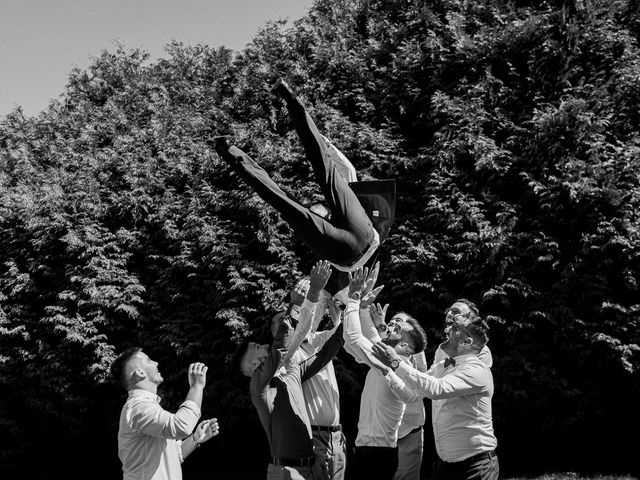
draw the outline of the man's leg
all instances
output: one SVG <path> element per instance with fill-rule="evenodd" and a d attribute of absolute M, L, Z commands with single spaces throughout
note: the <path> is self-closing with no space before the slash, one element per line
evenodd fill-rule
<path fill-rule="evenodd" d="M 435 462 L 433 475 L 430 480 L 498 480 L 499 476 L 499 464 L 497 456 L 492 456 L 473 461 L 469 460 L 451 463 L 443 462 L 440 458 Z"/>
<path fill-rule="evenodd" d="M 345 475 L 347 458 L 346 460 L 346 439 L 342 431 L 331 433 L 332 440 L 331 445 L 332 452 L 331 450 L 330 479 L 333 480 L 343 480 Z"/>
<path fill-rule="evenodd" d="M 499 466 L 498 457 L 494 455 L 490 458 L 474 461 L 469 463 L 465 470 L 464 477 L 465 480 L 498 480 L 499 474 Z"/>
<path fill-rule="evenodd" d="M 329 205 L 331 212 L 333 224 L 351 231 L 362 243 L 360 251 L 368 244 L 372 237 L 371 230 L 371 223 L 359 201 L 338 169 L 329 150 L 329 146 L 319 131 L 303 105 L 284 82 L 280 82 L 274 87 L 273 92 L 284 100 L 306 154 L 311 164 L 318 183 Z"/>
<path fill-rule="evenodd" d="M 315 458 L 315 462 L 312 468 L 315 480 L 330 480 L 330 462 L 331 432 L 313 430 L 313 435 L 312 439 L 313 443 L 313 449 Z"/>
<path fill-rule="evenodd" d="M 268 173 L 240 149 L 234 146 L 228 147 L 224 141 L 215 141 L 214 146 L 216 150 L 224 160 L 232 166 L 263 200 L 275 208 L 301 239 L 321 258 L 340 264 L 350 260 L 349 256 L 352 251 L 344 245 L 350 245 L 354 242 L 353 237 L 349 232 L 338 228 L 294 201 L 269 177 Z"/>
<path fill-rule="evenodd" d="M 420 480 L 420 474 L 423 451 L 423 429 L 416 432 L 411 433 L 398 440 L 398 468 L 395 473 L 394 480 Z"/>

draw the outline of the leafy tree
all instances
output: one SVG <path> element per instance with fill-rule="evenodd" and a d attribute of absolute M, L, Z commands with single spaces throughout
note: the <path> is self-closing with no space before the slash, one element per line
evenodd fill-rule
<path fill-rule="evenodd" d="M 242 52 L 171 42 L 163 59 L 151 61 L 147 53 L 118 46 L 99 55 L 86 70 L 73 69 L 63 95 L 38 116 L 28 118 L 18 109 L 0 120 L 0 462 L 21 469 L 37 451 L 54 458 L 74 440 L 88 461 L 118 467 L 113 440 L 122 396 L 107 378 L 108 366 L 118 351 L 139 344 L 161 363 L 169 409 L 183 399 L 185 366 L 199 358 L 211 366 L 205 414 L 220 417 L 224 433 L 201 466 L 217 458 L 236 458 L 238 444 L 259 456 L 265 452 L 265 439 L 248 400 L 244 381 L 228 370 L 227 360 L 239 338 L 259 333 L 269 313 L 281 305 L 292 282 L 315 260 L 273 209 L 262 202 L 207 146 L 207 137 L 230 133 L 292 196 L 307 204 L 318 200 L 320 194 L 283 105 L 269 94 L 269 87 L 278 76 L 287 77 L 306 102 L 321 129 L 352 160 L 362 178 L 396 178 L 398 185 L 397 222 L 381 251 L 383 300 L 414 314 L 429 331 L 431 353 L 440 340 L 443 309 L 460 296 L 476 300 L 491 321 L 495 384 L 494 413 L 504 470 L 522 472 L 549 469 L 628 471 L 634 454 L 623 433 L 638 426 L 629 409 L 640 400 L 639 369 L 640 179 L 640 108 L 637 1 L 566 2 L 317 0 L 307 16 L 291 25 L 281 22 L 268 23 Z M 362 370 L 344 355 L 338 361 L 345 430 L 354 433 Z"/>

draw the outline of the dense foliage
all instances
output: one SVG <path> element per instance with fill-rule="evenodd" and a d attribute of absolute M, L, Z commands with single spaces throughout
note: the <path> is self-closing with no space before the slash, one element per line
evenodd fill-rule
<path fill-rule="evenodd" d="M 117 351 L 139 344 L 162 365 L 167 407 L 177 406 L 186 390 L 185 366 L 198 358 L 210 365 L 205 414 L 219 416 L 224 432 L 199 460 L 208 469 L 210 460 L 266 456 L 265 440 L 247 399 L 245 382 L 228 370 L 227 359 L 238 339 L 261 329 L 266 313 L 281 304 L 288 287 L 314 260 L 273 210 L 256 197 L 204 143 L 209 136 L 229 132 L 286 190 L 306 204 L 320 195 L 282 104 L 269 94 L 269 86 L 279 75 L 287 78 L 305 100 L 322 131 L 351 159 L 363 178 L 396 178 L 398 185 L 397 221 L 381 252 L 383 300 L 412 313 L 429 329 L 430 353 L 438 343 L 444 308 L 461 295 L 476 301 L 491 321 L 495 380 L 494 415 L 504 468 L 521 472 L 561 468 L 627 471 L 637 453 L 625 438 L 639 426 L 632 406 L 640 402 L 640 289 L 640 4 L 634 0 L 603 1 L 317 0 L 307 16 L 289 27 L 283 22 L 266 25 L 243 51 L 171 43 L 163 60 L 151 61 L 145 52 L 119 46 L 95 59 L 89 69 L 72 71 L 65 92 L 42 113 L 29 119 L 18 109 L 0 121 L 0 465 L 22 468 L 34 458 L 67 458 L 71 444 L 90 461 L 118 471 L 114 432 L 123 395 L 108 382 L 107 369 Z M 362 372 L 345 355 L 338 363 L 347 433 L 355 425 Z"/>

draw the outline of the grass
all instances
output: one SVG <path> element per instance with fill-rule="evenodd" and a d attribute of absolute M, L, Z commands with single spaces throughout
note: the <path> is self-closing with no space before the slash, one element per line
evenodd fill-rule
<path fill-rule="evenodd" d="M 607 475 L 585 476 L 572 472 L 545 474 L 541 476 L 533 477 L 513 477 L 503 480 L 638 480 L 638 478 L 634 476 L 624 475 Z"/>

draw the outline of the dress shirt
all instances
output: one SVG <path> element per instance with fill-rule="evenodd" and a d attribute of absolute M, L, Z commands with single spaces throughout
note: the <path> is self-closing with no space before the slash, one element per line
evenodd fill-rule
<path fill-rule="evenodd" d="M 345 349 L 351 353 L 358 362 L 368 364 L 370 369 L 367 375 L 361 397 L 360 412 L 356 442 L 356 446 L 396 447 L 397 443 L 399 425 L 405 409 L 405 401 L 418 399 L 420 397 L 410 390 L 399 378 L 391 373 L 384 376 L 373 364 L 378 362 L 373 357 L 371 351 L 372 341 L 381 341 L 377 332 L 373 334 L 371 339 L 364 337 L 359 314 L 359 301 L 349 299 L 344 318 Z"/>
<path fill-rule="evenodd" d="M 426 417 L 423 398 L 421 398 L 408 402 L 398 431 L 398 438 L 402 438 L 407 435 L 413 430 L 424 425 Z M 427 372 L 427 365 L 424 351 L 411 356 L 410 360 L 413 367 L 422 372 Z"/>
<path fill-rule="evenodd" d="M 118 439 L 118 454 L 123 466 L 123 480 L 178 480 L 182 479 L 181 464 L 182 460 L 181 439 L 190 435 L 196 426 L 201 414 L 200 408 L 192 401 L 186 400 L 175 414 L 165 411 L 160 405 L 158 396 L 145 390 L 135 389 L 129 391 L 129 395 L 120 415 Z"/>
<path fill-rule="evenodd" d="M 487 344 L 482 349 L 478 354 L 478 356 L 490 369 L 493 364 L 492 354 Z M 437 364 L 445 360 L 448 356 L 444 351 L 441 343 L 435 352 L 433 365 Z"/>
<path fill-rule="evenodd" d="M 494 387 L 491 369 L 475 354 L 455 356 L 456 365 L 445 368 L 443 361 L 437 363 L 426 373 L 420 372 L 402 363 L 396 371 L 398 377 L 428 398 L 432 399 L 432 421 L 437 453 L 441 459 L 447 462 L 457 462 L 486 451 L 494 450 L 498 444 L 493 431 L 491 401 Z"/>
<path fill-rule="evenodd" d="M 333 364 L 330 359 L 325 367 L 307 380 L 302 382 L 302 387 L 307 411 L 311 425 L 320 426 L 336 426 L 340 424 L 339 392 Z M 339 323 L 333 329 L 320 332 L 312 332 L 294 356 L 294 360 L 299 361 L 308 360 L 319 352 L 330 338 L 332 338 L 338 328 Z M 343 343 L 342 334 L 340 330 L 335 340 L 337 344 L 333 351 L 332 359 Z"/>

